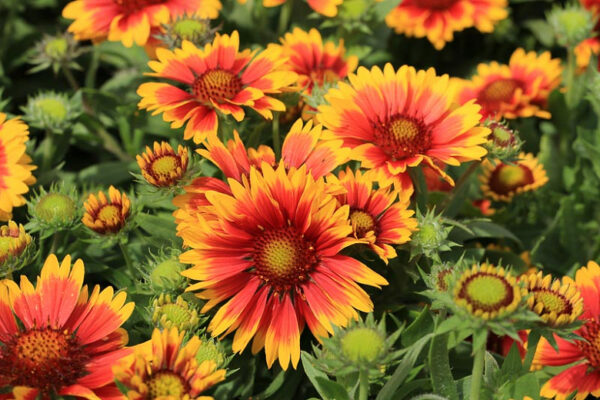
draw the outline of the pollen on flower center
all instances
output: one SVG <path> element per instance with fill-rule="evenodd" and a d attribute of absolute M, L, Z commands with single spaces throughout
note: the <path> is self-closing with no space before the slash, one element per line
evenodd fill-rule
<path fill-rule="evenodd" d="M 532 171 L 527 166 L 521 165 L 515 165 L 499 164 L 492 173 L 490 179 L 490 189 L 499 194 L 506 194 L 511 192 L 520 187 L 530 184 L 534 182 L 534 177 Z"/>
<path fill-rule="evenodd" d="M 265 231 L 256 241 L 253 258 L 257 275 L 272 286 L 277 291 L 288 290 L 293 286 L 307 280 L 310 273 L 317 261 L 314 246 L 306 240 L 292 227 Z"/>
<path fill-rule="evenodd" d="M 396 116 L 391 118 L 389 122 L 385 124 L 375 124 L 375 141 L 385 152 L 395 159 L 401 159 L 413 156 L 424 152 L 431 146 L 431 133 L 422 122 L 412 118 L 406 118 L 402 116 Z"/>
<path fill-rule="evenodd" d="M 114 2 L 122 7 L 124 12 L 127 14 L 142 10 L 143 8 L 154 5 L 161 4 L 166 2 L 166 0 L 113 0 Z"/>
<path fill-rule="evenodd" d="M 171 173 L 175 172 L 180 165 L 179 159 L 177 157 L 170 155 L 165 155 L 158 158 L 152 162 L 151 168 L 153 173 L 157 175 L 161 176 L 170 177 Z"/>
<path fill-rule="evenodd" d="M 209 102 L 212 100 L 222 104 L 226 100 L 232 99 L 242 88 L 242 83 L 239 77 L 228 71 L 217 69 L 211 70 L 197 77 L 193 85 L 193 94 L 199 99 L 204 102 Z"/>
<path fill-rule="evenodd" d="M 464 282 L 460 291 L 458 297 L 464 299 L 476 309 L 489 312 L 498 310 L 499 308 L 510 305 L 513 300 L 513 290 L 511 285 L 501 276 L 494 274 L 480 272 L 471 276 Z"/>
<path fill-rule="evenodd" d="M 480 93 L 478 98 L 481 102 L 490 103 L 506 102 L 510 102 L 515 91 L 520 87 L 520 83 L 514 79 L 500 79 L 492 82 L 485 86 Z"/>
<path fill-rule="evenodd" d="M 167 397 L 175 399 L 182 399 L 184 395 L 188 393 L 187 383 L 182 378 L 182 377 L 175 373 L 170 371 L 160 371 L 150 378 L 151 379 L 147 382 L 148 390 L 148 399 L 166 398 Z"/>
<path fill-rule="evenodd" d="M 0 350 L 0 374 L 3 378 L 2 382 L 11 386 L 24 385 L 40 389 L 44 394 L 48 394 L 56 389 L 70 385 L 86 374 L 85 366 L 89 357 L 77 343 L 75 338 L 68 332 L 48 328 L 44 329 L 34 329 L 14 335 Z"/>
<path fill-rule="evenodd" d="M 355 210 L 350 213 L 350 220 L 353 227 L 358 238 L 364 237 L 369 231 L 374 231 L 376 226 L 374 218 L 368 213 L 360 210 Z"/>
<path fill-rule="evenodd" d="M 109 223 L 112 221 L 121 219 L 120 218 L 120 210 L 121 209 L 116 206 L 111 204 L 107 204 L 102 207 L 97 216 L 102 222 Z"/>
<path fill-rule="evenodd" d="M 433 9 L 446 9 L 448 8 L 458 1 L 459 0 L 416 0 L 415 2 L 418 6 L 422 8 Z"/>
<path fill-rule="evenodd" d="M 564 296 L 557 292 L 544 289 L 533 289 L 530 290 L 533 294 L 536 303 L 543 304 L 543 312 L 549 313 L 552 312 L 556 313 L 557 315 L 564 314 L 571 314 L 572 310 L 572 307 L 570 303 Z"/>

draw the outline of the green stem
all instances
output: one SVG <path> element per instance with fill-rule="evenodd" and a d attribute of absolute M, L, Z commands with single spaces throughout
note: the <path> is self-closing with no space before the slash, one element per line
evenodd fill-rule
<path fill-rule="evenodd" d="M 49 254 L 55 254 L 60 240 L 60 234 L 59 232 L 55 232 L 53 236 L 53 237 L 50 249 Z"/>
<path fill-rule="evenodd" d="M 42 169 L 45 173 L 49 170 L 52 164 L 52 160 L 54 151 L 54 136 L 52 130 L 48 129 L 46 132 L 46 137 L 43 143 L 42 162 Z"/>
<path fill-rule="evenodd" d="M 79 91 L 80 87 L 70 69 L 67 65 L 63 63 L 62 66 L 62 70 L 69 84 L 74 91 Z"/>
<path fill-rule="evenodd" d="M 282 36 L 287 30 L 292 12 L 293 8 L 293 0 L 286 0 L 281 10 L 279 18 L 278 31 L 278 36 Z"/>
<path fill-rule="evenodd" d="M 486 342 L 484 341 L 479 349 L 474 349 L 474 360 L 471 378 L 470 400 L 479 400 L 480 396 L 482 381 L 484 365 L 486 348 L 485 346 Z"/>
<path fill-rule="evenodd" d="M 100 50 L 99 46 L 95 45 L 94 44 L 92 52 L 92 57 L 86 74 L 85 81 L 85 86 L 89 88 L 95 88 L 96 74 L 99 66 L 100 58 Z"/>
<path fill-rule="evenodd" d="M 274 112 L 273 114 L 272 133 L 273 149 L 275 153 L 277 160 L 280 156 L 281 152 L 281 144 L 279 120 L 279 114 L 278 112 Z"/>
<path fill-rule="evenodd" d="M 98 127 L 96 132 L 103 142 L 105 149 L 110 152 L 116 156 L 122 161 L 131 161 L 132 157 L 123 150 L 116 139 L 102 127 Z"/>
<path fill-rule="evenodd" d="M 567 90 L 566 95 L 566 99 L 567 106 L 571 109 L 575 107 L 574 101 L 575 101 L 574 97 L 575 93 L 574 86 L 574 81 L 576 72 L 574 52 L 572 47 L 567 47 L 567 51 L 566 88 Z"/>
<path fill-rule="evenodd" d="M 471 163 L 466 171 L 461 175 L 459 179 L 456 183 L 454 188 L 450 195 L 446 197 L 446 198 L 441 205 L 441 210 L 445 210 L 452 201 L 456 195 L 462 188 L 467 181 L 470 176 L 477 170 L 481 163 L 481 161 L 476 161 Z"/>
<path fill-rule="evenodd" d="M 363 369 L 362 368 L 359 372 L 359 395 L 358 399 L 361 400 L 367 400 L 368 398 L 369 392 L 369 388 L 368 371 Z"/>
<path fill-rule="evenodd" d="M 135 271 L 134 271 L 132 262 L 130 257 L 124 244 L 120 241 L 119 242 L 119 246 L 121 250 L 123 257 L 127 267 L 127 270 L 133 275 L 131 276 L 135 276 Z"/>

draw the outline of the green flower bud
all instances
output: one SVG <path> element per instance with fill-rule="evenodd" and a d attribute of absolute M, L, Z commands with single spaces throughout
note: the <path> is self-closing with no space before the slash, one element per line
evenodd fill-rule
<path fill-rule="evenodd" d="M 181 272 L 186 269 L 185 265 L 180 263 L 177 260 L 169 259 L 157 264 L 150 273 L 150 281 L 153 289 L 157 291 L 174 291 L 182 287 L 186 280 L 186 278 L 181 275 Z"/>
<path fill-rule="evenodd" d="M 70 197 L 64 194 L 58 193 L 49 193 L 41 196 L 35 207 L 35 211 L 39 218 L 45 222 L 50 223 L 56 221 L 65 223 L 72 220 L 75 216 L 77 209 L 75 201 Z"/>
<path fill-rule="evenodd" d="M 385 337 L 382 337 L 376 329 L 365 327 L 358 327 L 347 331 L 341 339 L 342 351 L 347 358 L 353 362 L 359 364 L 362 362 L 374 362 L 381 354 L 385 346 Z"/>
<path fill-rule="evenodd" d="M 574 46 L 586 38 L 590 37 L 594 24 L 592 14 L 587 10 L 579 5 L 572 4 L 564 8 L 556 7 L 547 14 L 547 20 L 554 30 L 555 35 L 557 42 L 561 45 L 570 47 Z"/>
<path fill-rule="evenodd" d="M 197 352 L 195 358 L 199 365 L 206 361 L 211 360 L 215 362 L 217 368 L 223 367 L 226 363 L 227 359 L 225 350 L 221 344 L 213 339 L 203 339 L 202 343 Z"/>
<path fill-rule="evenodd" d="M 156 326 L 166 330 L 176 326 L 180 331 L 194 329 L 199 325 L 200 321 L 197 310 L 180 296 L 179 295 L 174 303 L 170 294 L 161 294 L 158 299 L 154 300 L 153 305 L 153 313 L 152 320 Z"/>

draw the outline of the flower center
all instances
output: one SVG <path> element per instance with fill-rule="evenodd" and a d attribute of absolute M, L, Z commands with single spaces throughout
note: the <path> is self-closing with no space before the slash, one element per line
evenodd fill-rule
<path fill-rule="evenodd" d="M 435 9 L 445 9 L 450 8 L 453 4 L 457 2 L 459 0 L 415 0 L 416 4 L 420 7 L 422 8 Z"/>
<path fill-rule="evenodd" d="M 440 271 L 439 271 L 436 277 L 436 285 L 438 290 L 444 292 L 448 290 L 449 286 L 449 282 L 452 270 L 450 269 L 445 269 Z"/>
<path fill-rule="evenodd" d="M 0 348 L 0 375 L 3 379 L 2 383 L 12 386 L 18 386 L 23 385 L 39 389 L 46 395 L 63 387 L 71 385 L 81 377 L 87 374 L 85 367 L 90 358 L 72 335 L 66 331 L 62 331 L 46 328 L 44 329 L 35 329 L 16 334 Z"/>
<path fill-rule="evenodd" d="M 172 29 L 174 34 L 180 38 L 184 40 L 192 40 L 203 35 L 207 32 L 208 28 L 208 24 L 200 20 L 192 19 L 184 19 L 178 21 L 174 23 Z"/>
<path fill-rule="evenodd" d="M 228 71 L 217 69 L 211 70 L 197 77 L 193 85 L 193 94 L 200 100 L 208 103 L 212 100 L 222 104 L 226 100 L 232 99 L 242 88 L 242 83 L 239 77 Z"/>
<path fill-rule="evenodd" d="M 41 98 L 36 101 L 35 104 L 40 110 L 43 115 L 49 117 L 52 121 L 59 122 L 64 121 L 67 116 L 67 108 L 64 102 L 56 98 Z"/>
<path fill-rule="evenodd" d="M 576 340 L 575 342 L 577 346 L 587 359 L 592 366 L 596 368 L 600 368 L 600 322 L 594 319 L 589 319 L 580 330 L 575 332 L 584 338 L 586 341 Z"/>
<path fill-rule="evenodd" d="M 481 91 L 478 97 L 481 102 L 488 103 L 498 103 L 503 102 L 507 103 L 511 101 L 513 95 L 516 89 L 520 87 L 520 83 L 514 79 L 498 79 L 486 85 Z"/>
<path fill-rule="evenodd" d="M 67 39 L 63 37 L 54 38 L 46 43 L 44 50 L 47 56 L 51 58 L 56 60 L 60 59 L 65 56 L 68 48 L 68 43 Z"/>
<path fill-rule="evenodd" d="M 513 131 L 509 129 L 505 126 L 500 123 L 495 122 L 489 125 L 489 127 L 491 129 L 490 140 L 496 145 L 500 147 L 507 147 L 511 145 L 515 142 L 515 137 Z"/>
<path fill-rule="evenodd" d="M 192 316 L 190 311 L 177 304 L 169 303 L 171 304 L 166 304 L 160 307 L 160 314 L 165 315 L 167 320 L 171 322 L 175 326 L 180 326 L 190 320 Z"/>
<path fill-rule="evenodd" d="M 479 310 L 486 312 L 496 311 L 503 307 L 511 304 L 514 296 L 512 286 L 502 277 L 498 275 L 482 272 L 478 272 L 467 279 L 464 283 L 458 295 L 458 297 L 466 300 L 473 307 L 474 311 Z"/>
<path fill-rule="evenodd" d="M 158 158 L 152 163 L 151 168 L 153 173 L 159 176 L 166 178 L 170 177 L 171 174 L 176 172 L 177 168 L 180 167 L 180 160 L 176 157 L 172 155 L 165 155 Z"/>
<path fill-rule="evenodd" d="M 499 164 L 492 173 L 490 179 L 490 189 L 496 193 L 501 194 L 507 194 L 512 192 L 518 188 L 525 186 L 534 182 L 534 177 L 532 171 L 527 167 L 523 165 L 517 165 Z"/>
<path fill-rule="evenodd" d="M 267 283 L 276 291 L 285 291 L 307 280 L 317 261 L 314 246 L 309 242 L 292 227 L 265 231 L 256 241 L 253 256 L 256 274 Z"/>
<path fill-rule="evenodd" d="M 564 296 L 557 292 L 552 291 L 545 289 L 541 289 L 535 288 L 530 290 L 533 294 L 536 304 L 543 304 L 543 310 L 539 314 L 554 312 L 558 315 L 565 314 L 569 315 L 572 311 L 572 307 L 570 303 Z"/>
<path fill-rule="evenodd" d="M 310 71 L 310 78 L 312 83 L 316 83 L 318 86 L 322 86 L 326 83 L 330 83 L 335 82 L 339 80 L 339 75 L 334 71 L 330 69 L 324 68 L 318 68 Z"/>
<path fill-rule="evenodd" d="M 353 227 L 358 238 L 362 238 L 370 231 L 375 231 L 375 221 L 373 217 L 369 213 L 359 210 L 353 210 L 350 215 L 350 220 Z"/>
<path fill-rule="evenodd" d="M 121 211 L 120 207 L 118 207 L 112 204 L 105 204 L 100 210 L 98 214 L 98 219 L 103 222 L 107 224 L 114 223 L 120 221 Z"/>
<path fill-rule="evenodd" d="M 148 400 L 169 397 L 177 400 L 182 399 L 184 395 L 188 394 L 188 390 L 187 385 L 181 376 L 171 371 L 161 371 L 156 374 L 147 382 L 148 390 Z"/>
<path fill-rule="evenodd" d="M 146 7 L 164 3 L 167 1 L 165 0 L 113 0 L 114 2 L 122 7 L 122 11 L 126 14 L 134 13 L 143 9 Z"/>
<path fill-rule="evenodd" d="M 341 341 L 342 350 L 345 356 L 354 362 L 362 362 L 360 361 L 372 362 L 376 360 L 381 353 L 384 347 L 384 340 L 379 333 L 372 329 L 365 327 L 350 329 L 342 338 Z"/>
<path fill-rule="evenodd" d="M 387 124 L 374 124 L 375 132 L 375 141 L 383 150 L 388 155 L 397 160 L 411 157 L 417 154 L 421 154 L 429 148 L 431 144 L 431 133 L 422 122 L 412 118 L 406 118 L 402 116 L 393 116 Z"/>

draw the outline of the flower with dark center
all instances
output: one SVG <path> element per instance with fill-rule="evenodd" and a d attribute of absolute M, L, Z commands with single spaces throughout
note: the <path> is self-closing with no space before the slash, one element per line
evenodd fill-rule
<path fill-rule="evenodd" d="M 81 221 L 90 229 L 100 234 L 113 234 L 119 232 L 125 226 L 130 213 L 131 202 L 125 193 L 122 193 L 112 186 L 109 187 L 109 198 L 100 190 L 97 195 L 90 194 L 84 205 L 86 211 Z"/>

